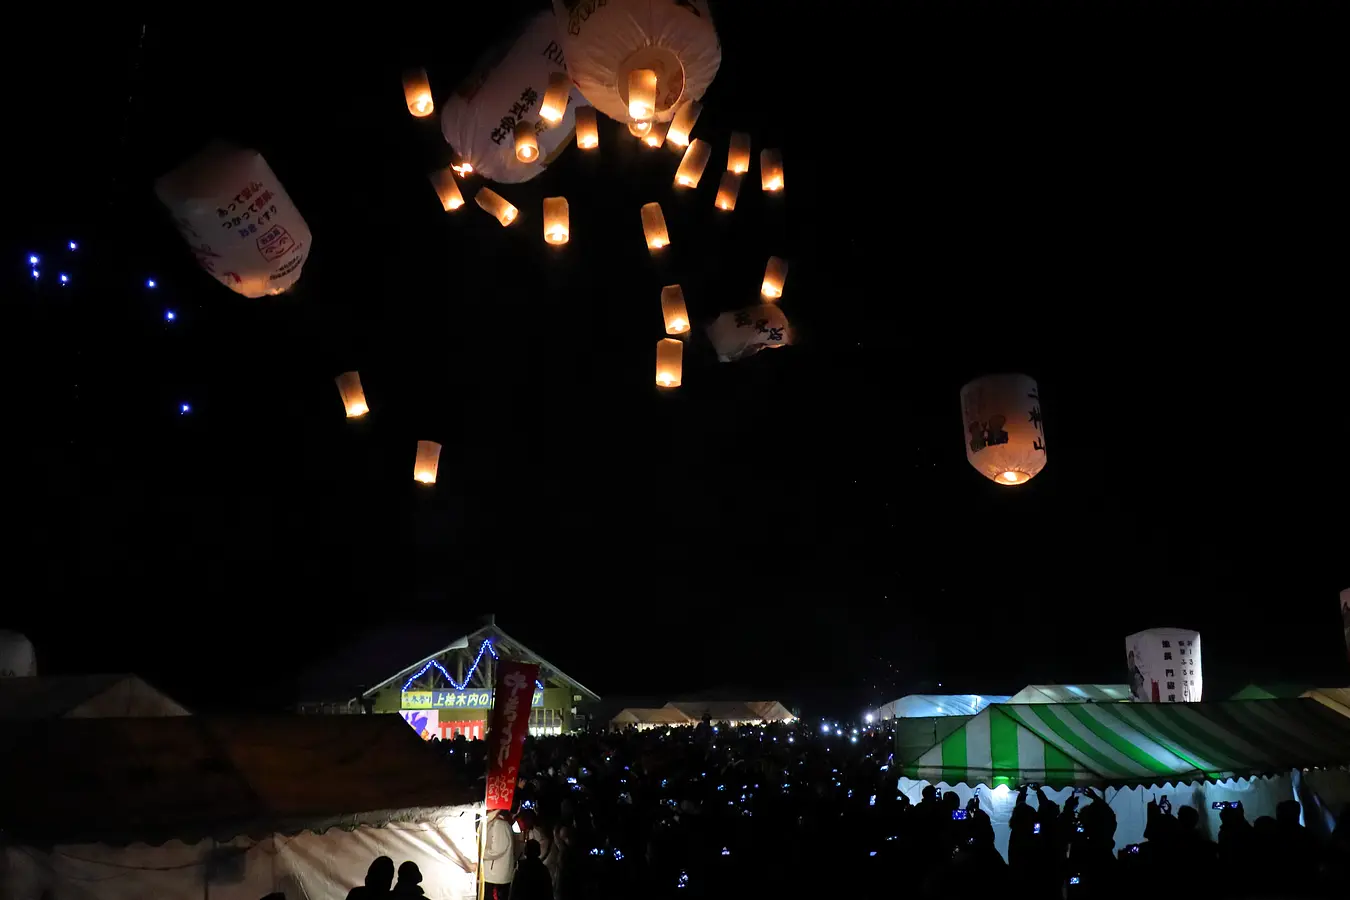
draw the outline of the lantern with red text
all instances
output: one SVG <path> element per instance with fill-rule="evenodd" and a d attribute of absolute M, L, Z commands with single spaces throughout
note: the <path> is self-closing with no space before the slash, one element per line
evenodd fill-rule
<path fill-rule="evenodd" d="M 369 411 L 364 395 L 358 372 L 352 371 L 338 375 L 335 379 L 343 402 L 347 418 L 355 418 L 363 416 Z"/>
<path fill-rule="evenodd" d="M 772 255 L 767 263 L 760 293 L 767 299 L 777 299 L 781 297 L 783 292 L 788 266 L 787 262 L 781 258 Z"/>
<path fill-rule="evenodd" d="M 710 156 L 710 145 L 704 141 L 695 138 L 689 145 L 677 170 L 674 180 L 675 187 L 690 188 L 696 188 Z"/>
<path fill-rule="evenodd" d="M 668 389 L 678 387 L 682 384 L 682 363 L 683 343 L 679 340 L 668 338 L 658 341 L 656 351 L 656 367 L 655 382 L 661 388 Z"/>
<path fill-rule="evenodd" d="M 510 225 L 518 215 L 519 210 L 490 188 L 483 186 L 475 196 L 475 202 L 484 210 L 495 217 L 504 226 Z"/>
<path fill-rule="evenodd" d="M 731 171 L 726 171 L 722 175 L 718 190 L 715 199 L 716 208 L 727 211 L 734 211 L 742 180 L 741 175 Z"/>
<path fill-rule="evenodd" d="M 743 132 L 732 132 L 730 139 L 727 162 L 727 170 L 739 174 L 748 172 L 750 163 L 751 141 L 750 136 Z"/>
<path fill-rule="evenodd" d="M 570 222 L 568 201 L 563 197 L 544 197 L 543 202 L 544 235 L 547 243 L 556 245 L 565 244 L 570 240 Z"/>
<path fill-rule="evenodd" d="M 1024 374 L 1007 373 L 986 376 L 973 380 L 961 389 L 961 401 L 965 444 L 968 461 L 981 474 L 998 484 L 1008 486 L 1024 484 L 1040 472 L 1047 462 L 1040 399 L 1036 382 Z"/>
<path fill-rule="evenodd" d="M 598 146 L 599 140 L 597 114 L 595 108 L 588 106 L 582 106 L 575 109 L 575 116 L 576 142 L 579 149 L 592 149 Z"/>
<path fill-rule="evenodd" d="M 760 162 L 762 189 L 767 192 L 781 191 L 785 185 L 785 181 L 782 158 L 779 149 L 766 148 L 761 151 Z"/>
<path fill-rule="evenodd" d="M 403 77 L 403 84 L 405 99 L 409 112 L 415 117 L 425 117 L 431 115 L 434 111 L 434 104 L 428 79 L 425 70 L 420 68 L 406 70 Z"/>
<path fill-rule="evenodd" d="M 666 333 L 672 335 L 677 335 L 687 333 L 690 327 L 686 305 L 681 286 L 677 284 L 663 287 L 661 293 L 661 305 Z"/>
<path fill-rule="evenodd" d="M 696 101 L 687 99 L 680 103 L 670 123 L 666 138 L 674 147 L 681 148 L 686 147 L 689 143 L 692 130 L 702 110 L 702 104 Z"/>
<path fill-rule="evenodd" d="M 432 173 L 430 179 L 445 211 L 454 211 L 461 207 L 465 202 L 452 168 L 447 168 Z"/>
<path fill-rule="evenodd" d="M 441 450 L 441 444 L 430 441 L 418 441 L 414 472 L 414 479 L 421 483 L 430 485 L 436 483 L 439 457 Z"/>
<path fill-rule="evenodd" d="M 541 102 L 540 117 L 552 126 L 556 126 L 562 119 L 566 111 L 571 87 L 571 82 L 565 72 L 552 72 L 549 77 L 548 87 Z"/>
<path fill-rule="evenodd" d="M 670 244 L 670 239 L 663 214 L 659 203 L 653 202 L 644 205 L 641 209 L 641 217 L 645 239 L 649 250 L 660 250 Z"/>

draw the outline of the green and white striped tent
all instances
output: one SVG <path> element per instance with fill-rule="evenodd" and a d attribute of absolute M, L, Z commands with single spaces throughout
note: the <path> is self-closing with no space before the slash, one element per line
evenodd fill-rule
<path fill-rule="evenodd" d="M 1200 703 L 1150 704 L 1139 703 L 1001 704 L 989 706 L 925 752 L 903 765 L 904 776 L 936 783 L 1015 787 L 1028 782 L 1057 788 L 1075 786 L 1119 787 L 1206 781 L 1289 772 L 1296 769 L 1350 765 L 1350 720 L 1312 699 L 1275 699 Z"/>

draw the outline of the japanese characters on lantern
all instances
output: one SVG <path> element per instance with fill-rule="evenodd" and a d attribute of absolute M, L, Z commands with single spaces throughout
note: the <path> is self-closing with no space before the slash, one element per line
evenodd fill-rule
<path fill-rule="evenodd" d="M 727 170 L 738 174 L 744 174 L 749 171 L 751 147 L 751 140 L 749 134 L 742 132 L 732 132 L 728 151 Z"/>
<path fill-rule="evenodd" d="M 658 341 L 656 351 L 656 370 L 655 381 L 658 386 L 666 389 L 678 387 L 682 384 L 682 363 L 683 343 L 679 340 L 667 338 Z"/>
<path fill-rule="evenodd" d="M 567 243 L 570 238 L 569 204 L 565 197 L 544 197 L 543 202 L 544 235 L 547 243 L 558 245 Z"/>
<path fill-rule="evenodd" d="M 548 86 L 541 102 L 540 117 L 551 125 L 555 125 L 562 121 L 567 106 L 571 85 L 570 80 L 566 74 L 561 72 L 550 73 Z"/>
<path fill-rule="evenodd" d="M 760 293 L 767 299 L 777 299 L 782 296 L 788 265 L 784 259 L 772 255 L 767 263 Z"/>
<path fill-rule="evenodd" d="M 517 160 L 524 163 L 532 163 L 538 160 L 539 154 L 539 146 L 534 123 L 527 120 L 519 120 L 514 127 L 514 134 L 515 152 Z"/>
<path fill-rule="evenodd" d="M 1036 382 L 1025 374 L 1005 373 L 981 377 L 965 385 L 961 391 L 964 437 L 968 461 L 981 474 L 998 484 L 1008 486 L 1024 484 L 1039 473 L 1047 463 L 1040 397 Z"/>
<path fill-rule="evenodd" d="M 785 186 L 785 182 L 782 158 L 779 150 L 771 148 L 761 150 L 760 163 L 762 190 L 768 192 L 781 191 Z"/>
<path fill-rule="evenodd" d="M 706 142 L 695 138 L 689 145 L 677 170 L 674 181 L 675 187 L 692 188 L 697 187 L 710 156 L 710 145 Z"/>
<path fill-rule="evenodd" d="M 414 479 L 421 483 L 430 485 L 436 483 L 439 457 L 441 450 L 441 444 L 430 441 L 418 441 L 414 472 Z"/>
<path fill-rule="evenodd" d="M 1132 634 L 1126 638 L 1128 675 L 1132 701 L 1146 703 L 1201 702 L 1203 694 L 1203 684 L 1200 634 L 1194 631 L 1171 628 L 1155 628 Z"/>
<path fill-rule="evenodd" d="M 431 173 L 430 179 L 445 211 L 455 211 L 464 204 L 464 199 L 452 168 L 448 167 Z"/>
<path fill-rule="evenodd" d="M 598 146 L 599 142 L 597 114 L 595 109 L 590 106 L 578 106 L 575 111 L 575 124 L 576 142 L 579 149 L 592 149 Z"/>
<path fill-rule="evenodd" d="M 364 395 L 358 372 L 352 371 L 338 375 L 335 379 L 343 402 L 347 418 L 357 418 L 365 415 L 369 410 Z"/>
<path fill-rule="evenodd" d="M 682 148 L 688 145 L 693 127 L 702 110 L 702 104 L 692 99 L 685 99 L 677 108 L 669 126 L 666 139 L 676 147 Z"/>
<path fill-rule="evenodd" d="M 716 208 L 727 211 L 732 211 L 735 207 L 743 176 L 731 171 L 727 171 L 722 174 L 715 200 Z"/>
<path fill-rule="evenodd" d="M 415 117 L 421 118 L 431 115 L 434 111 L 434 104 L 428 79 L 425 70 L 419 67 L 407 70 L 403 76 L 403 84 L 405 99 L 409 112 Z"/>
<path fill-rule="evenodd" d="M 686 334 L 690 328 L 688 314 L 682 289 L 679 284 L 663 286 L 661 293 L 661 305 L 666 333 L 672 335 Z"/>
<path fill-rule="evenodd" d="M 518 215 L 519 210 L 490 188 L 485 186 L 480 188 L 475 197 L 475 202 L 484 210 L 495 217 L 504 226 L 510 225 Z"/>
<path fill-rule="evenodd" d="M 670 244 L 670 239 L 663 214 L 658 202 L 650 202 L 641 207 L 641 217 L 645 239 L 649 250 L 660 250 Z"/>

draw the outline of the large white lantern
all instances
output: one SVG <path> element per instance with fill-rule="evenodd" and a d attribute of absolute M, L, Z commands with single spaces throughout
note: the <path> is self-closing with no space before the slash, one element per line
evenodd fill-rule
<path fill-rule="evenodd" d="M 772 349 L 789 345 L 791 341 L 790 325 L 784 312 L 775 304 L 764 304 L 757 306 L 723 313 L 705 330 L 716 351 L 721 362 L 732 362 L 749 357 L 764 349 Z"/>
<path fill-rule="evenodd" d="M 546 10 L 530 18 L 524 29 L 507 43 L 501 44 L 481 58 L 474 71 L 445 102 L 441 119 L 443 137 L 478 175 L 499 183 L 518 183 L 532 179 L 551 163 L 572 138 L 576 102 L 567 103 L 555 125 L 542 115 L 545 96 L 553 85 L 553 93 L 549 98 L 551 116 L 556 109 L 559 82 L 553 75 L 568 72 L 553 17 Z M 517 158 L 516 128 L 524 120 L 536 130 L 537 150 L 526 163 Z M 572 101 L 580 101 L 579 93 L 571 92 Z"/>
<path fill-rule="evenodd" d="M 10 631 L 0 631 L 0 678 L 27 677 L 37 676 L 36 658 L 32 644 L 24 635 Z"/>
<path fill-rule="evenodd" d="M 313 243 L 309 227 L 262 156 L 256 151 L 216 142 L 155 182 L 155 194 L 169 210 L 175 223 L 202 268 L 236 293 L 252 298 L 278 294 L 296 284 Z"/>
<path fill-rule="evenodd" d="M 1199 632 L 1182 629 L 1158 628 L 1135 633 L 1126 638 L 1128 676 L 1133 700 L 1137 702 L 1199 702 L 1202 698 L 1203 683 Z"/>
<path fill-rule="evenodd" d="M 999 484 L 1008 486 L 1023 484 L 1040 472 L 1047 462 L 1040 399 L 1036 382 L 1026 375 L 1009 373 L 984 376 L 969 383 L 960 390 L 964 437 L 968 461 L 984 476 Z"/>
<path fill-rule="evenodd" d="M 721 48 L 706 0 L 553 0 L 559 38 L 569 63 L 569 74 L 588 103 L 613 119 L 625 122 L 637 117 L 630 115 L 630 72 L 649 70 L 656 74 L 655 103 L 651 117 L 664 123 L 670 120 L 683 99 L 701 100 L 720 68 Z"/>

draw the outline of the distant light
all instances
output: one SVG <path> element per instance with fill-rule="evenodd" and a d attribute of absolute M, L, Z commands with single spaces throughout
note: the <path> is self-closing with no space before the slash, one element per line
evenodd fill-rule
<path fill-rule="evenodd" d="M 36 269 L 33 269 L 31 274 L 34 279 L 40 278 L 40 271 Z"/>
<path fill-rule="evenodd" d="M 34 255 L 30 255 L 28 259 L 30 266 L 34 266 L 38 265 L 40 261 L 38 256 Z"/>
<path fill-rule="evenodd" d="M 858 739 L 857 735 L 852 735 L 850 738 L 851 742 L 855 744 L 858 743 Z"/>
<path fill-rule="evenodd" d="M 78 248 L 77 242 L 72 240 L 73 241 L 69 241 L 68 246 L 69 250 L 74 251 Z"/>
<path fill-rule="evenodd" d="M 828 734 L 831 729 L 830 725 L 827 723 L 823 723 L 821 727 L 822 728 L 822 732 Z"/>
<path fill-rule="evenodd" d="M 873 722 L 874 718 L 871 713 L 867 713 L 864 717 L 865 723 L 870 724 Z"/>
<path fill-rule="evenodd" d="M 59 275 L 59 279 L 62 284 L 66 284 L 69 283 L 69 276 L 63 273 Z"/>
<path fill-rule="evenodd" d="M 176 320 L 176 313 L 172 310 L 165 310 L 165 317 L 166 321 L 172 322 Z"/>
<path fill-rule="evenodd" d="M 182 403 L 180 406 L 180 414 L 187 414 L 191 412 L 191 408 L 190 404 L 186 403 Z"/>
<path fill-rule="evenodd" d="M 152 279 L 148 279 L 146 284 L 148 288 L 152 289 L 156 288 L 156 281 Z"/>
<path fill-rule="evenodd" d="M 869 857 L 876 857 L 878 852 L 874 850 L 869 852 Z"/>

